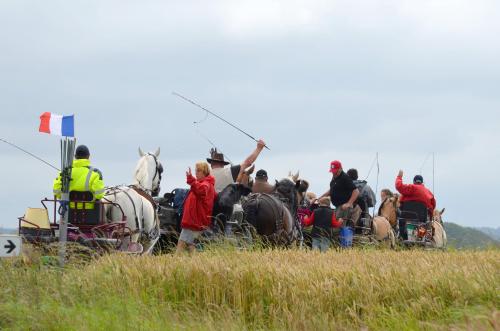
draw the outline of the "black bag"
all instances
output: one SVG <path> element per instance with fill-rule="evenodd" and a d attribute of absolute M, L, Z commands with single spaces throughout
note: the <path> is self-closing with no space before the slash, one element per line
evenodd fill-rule
<path fill-rule="evenodd" d="M 360 193 L 359 197 L 364 200 L 369 208 L 374 207 L 376 203 L 376 196 L 375 194 L 369 185 L 367 185 L 367 181 L 361 180 L 355 180 L 353 181 Z"/>

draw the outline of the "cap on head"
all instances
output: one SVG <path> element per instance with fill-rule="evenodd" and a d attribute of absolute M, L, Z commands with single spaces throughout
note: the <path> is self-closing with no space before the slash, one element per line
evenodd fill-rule
<path fill-rule="evenodd" d="M 267 179 L 268 177 L 267 172 L 263 169 L 261 169 L 257 171 L 255 176 L 257 177 L 255 178 Z"/>
<path fill-rule="evenodd" d="M 423 177 L 420 175 L 416 175 L 413 180 L 413 183 L 416 184 L 422 184 L 423 182 Z"/>
<path fill-rule="evenodd" d="M 80 145 L 76 148 L 75 153 L 75 158 L 78 159 L 84 159 L 89 158 L 90 154 L 88 147 L 84 145 Z"/>
<path fill-rule="evenodd" d="M 340 161 L 336 160 L 335 160 L 330 163 L 330 172 L 333 173 L 337 172 L 338 170 L 342 168 L 342 165 Z"/>

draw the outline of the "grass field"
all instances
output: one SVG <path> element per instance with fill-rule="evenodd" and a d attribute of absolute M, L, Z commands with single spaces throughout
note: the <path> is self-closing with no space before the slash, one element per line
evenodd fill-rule
<path fill-rule="evenodd" d="M 194 329 L 211 330 L 273 329 L 286 330 L 350 330 L 354 329 L 377 330 L 447 330 L 460 329 L 483 330 L 500 330 L 500 250 L 448 252 L 364 250 L 333 251 L 323 254 L 308 251 L 288 250 L 268 250 L 243 252 L 219 249 L 193 255 L 176 256 L 172 255 L 137 257 L 118 255 L 106 256 L 89 264 L 72 264 L 64 271 L 27 260 L 4 260 L 0 262 L 0 329 L 29 330 L 186 330 Z"/>

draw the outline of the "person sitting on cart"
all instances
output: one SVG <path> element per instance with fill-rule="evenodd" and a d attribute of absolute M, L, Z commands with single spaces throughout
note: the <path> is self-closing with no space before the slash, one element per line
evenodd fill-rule
<path fill-rule="evenodd" d="M 249 167 L 254 163 L 265 146 L 265 142 L 262 140 L 258 140 L 256 149 L 239 165 L 233 165 L 230 167 L 224 167 L 230 163 L 225 160 L 223 154 L 218 152 L 217 149 L 212 148 L 210 151 L 211 158 L 207 158 L 207 162 L 211 165 L 212 170 L 211 174 L 215 177 L 215 189 L 218 194 L 220 192 L 229 185 L 235 183 L 236 180 L 241 170 L 247 169 Z"/>
<path fill-rule="evenodd" d="M 90 158 L 90 152 L 87 146 L 83 145 L 79 145 L 75 151 L 75 158 L 72 165 L 69 191 L 84 192 L 88 192 L 92 193 L 94 200 L 99 200 L 105 195 L 105 187 L 102 174 L 99 169 L 91 167 Z M 62 176 L 60 172 L 58 176 L 54 181 L 53 188 L 54 196 L 59 199 L 61 198 L 62 188 Z M 85 209 L 94 209 L 94 204 L 85 203 Z M 75 208 L 74 203 L 70 202 L 70 208 Z M 78 209 L 84 209 L 79 204 L 75 207 Z"/>
<path fill-rule="evenodd" d="M 385 188 L 380 191 L 381 204 L 382 203 L 388 198 L 390 198 L 394 196 L 393 192 L 389 189 Z"/>
<path fill-rule="evenodd" d="M 375 207 L 376 201 L 376 196 L 372 189 L 368 184 L 366 180 L 358 180 L 358 173 L 357 169 L 352 168 L 347 171 L 347 175 L 353 180 L 353 182 L 359 191 L 360 193 L 355 203 L 361 208 L 363 215 L 369 214 L 369 208 Z"/>
<path fill-rule="evenodd" d="M 332 174 L 332 179 L 330 183 L 330 189 L 323 194 L 320 198 L 330 196 L 331 201 L 335 208 L 336 218 L 338 219 L 342 218 L 347 222 L 348 220 L 352 222 L 352 225 L 356 224 L 361 214 L 361 208 L 354 204 L 359 195 L 359 191 L 356 187 L 351 178 L 343 171 L 341 162 L 337 160 L 330 162 L 330 171 Z"/>
<path fill-rule="evenodd" d="M 402 205 L 407 201 L 414 201 L 419 202 L 425 205 L 428 211 L 428 215 L 432 218 L 433 212 L 436 206 L 436 201 L 434 196 L 432 192 L 424 186 L 423 176 L 419 175 L 416 175 L 413 180 L 413 184 L 403 184 L 403 172 L 404 171 L 400 170 L 397 176 L 395 183 L 396 190 L 401 194 L 399 200 Z"/>
<path fill-rule="evenodd" d="M 275 191 L 275 186 L 268 183 L 268 176 L 267 172 L 263 169 L 259 169 L 261 170 L 258 170 L 255 176 L 255 180 L 252 186 L 252 193 L 265 193 L 270 194 Z"/>
<path fill-rule="evenodd" d="M 319 199 L 319 207 L 315 209 L 311 216 L 306 216 L 304 219 L 304 226 L 314 225 L 311 233 L 312 241 L 312 249 L 317 249 L 323 252 L 329 249 L 333 236 L 338 237 L 339 229 L 343 223 L 342 219 L 337 220 L 334 210 L 330 208 L 331 201 L 329 197 L 323 197 Z"/>

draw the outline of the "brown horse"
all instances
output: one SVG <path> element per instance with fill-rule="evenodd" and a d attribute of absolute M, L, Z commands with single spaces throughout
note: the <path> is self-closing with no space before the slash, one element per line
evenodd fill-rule
<path fill-rule="evenodd" d="M 397 204 L 398 202 L 396 197 L 389 197 L 384 200 L 379 208 L 378 216 L 375 216 L 372 223 L 372 231 L 376 239 L 379 241 L 389 240 L 392 247 L 396 246 L 395 245 L 395 235 L 394 228 L 397 223 Z"/>
<path fill-rule="evenodd" d="M 295 219 L 298 205 L 297 192 L 298 184 L 291 178 L 286 178 L 276 182 L 276 194 L 270 195 L 271 194 L 258 193 L 249 195 L 243 206 L 246 216 L 247 222 L 253 226 L 258 234 L 266 241 L 274 245 L 288 245 L 296 239 L 298 234 L 295 224 Z"/>

